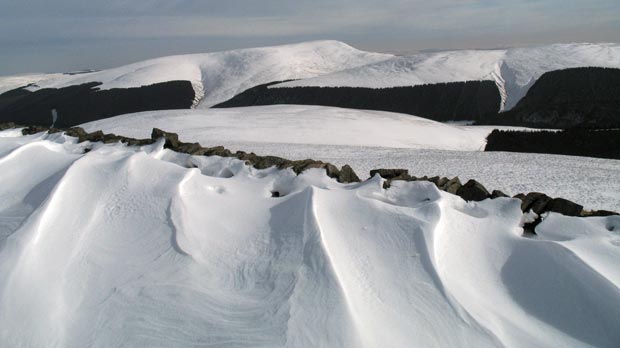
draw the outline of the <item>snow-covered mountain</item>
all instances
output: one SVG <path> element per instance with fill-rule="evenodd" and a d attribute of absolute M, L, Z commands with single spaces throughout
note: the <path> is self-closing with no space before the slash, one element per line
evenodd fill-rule
<path fill-rule="evenodd" d="M 502 97 L 502 109 L 511 109 L 544 72 L 577 67 L 607 67 L 620 68 L 620 45 L 612 43 L 557 44 L 544 46 L 494 50 L 469 50 L 427 53 L 404 56 L 365 52 L 338 41 L 315 41 L 297 44 L 211 53 L 173 56 L 149 60 L 109 70 L 74 75 L 58 74 L 0 77 L 0 92 L 32 84 L 28 89 L 33 91 L 42 88 L 59 88 L 93 82 L 102 82 L 98 89 L 129 88 L 176 80 L 190 81 L 196 93 L 195 107 L 206 108 L 225 101 L 252 87 L 271 82 L 287 80 L 297 80 L 276 85 L 270 88 L 301 86 L 337 86 L 377 88 L 468 81 L 488 80 L 496 83 Z"/>
<path fill-rule="evenodd" d="M 123 66 L 118 68 L 83 74 L 71 75 L 54 74 L 22 76 L 23 86 L 31 82 L 37 85 L 27 88 L 32 91 L 42 88 L 59 88 L 93 82 L 102 82 L 97 88 L 102 90 L 137 87 L 169 81 L 179 80 L 190 81 L 194 87 L 196 94 L 196 107 L 206 108 L 229 99 L 249 88 L 269 82 L 313 77 L 376 62 L 390 58 L 391 55 L 360 51 L 344 43 L 336 41 L 314 41 L 304 43 L 269 47 L 244 49 L 222 52 L 173 56 L 154 59 Z M 0 78 L 0 89 L 5 84 L 17 85 L 14 77 Z"/>
<path fill-rule="evenodd" d="M 538 78 L 546 72 L 578 67 L 603 67 L 620 68 L 620 45 L 612 43 L 585 43 L 581 44 L 558 44 L 543 46 L 493 50 L 468 50 L 439 52 L 391 58 L 380 62 L 312 78 L 293 81 L 272 86 L 270 88 L 303 86 L 338 87 L 357 87 L 380 88 L 399 86 L 407 86 L 473 80 L 488 80 L 495 81 L 503 98 L 503 109 L 510 109 L 523 97 Z"/>
<path fill-rule="evenodd" d="M 0 132 L 0 292 L 0 345 L 10 347 L 156 346 L 175 347 L 539 347 L 617 347 L 620 339 L 616 318 L 620 318 L 619 217 L 573 218 L 551 213 L 537 228 L 537 236 L 523 237 L 521 225 L 524 218 L 518 199 L 502 198 L 475 203 L 441 191 L 429 182 L 396 182 L 386 191 L 379 176 L 359 184 L 340 184 L 326 176 L 322 169 L 311 169 L 298 176 L 289 170 L 255 170 L 237 159 L 186 155 L 163 149 L 163 141 L 140 148 L 119 144 L 79 143 L 61 134 L 21 136 L 14 130 Z M 505 180 L 519 180 L 506 173 Z M 283 197 L 271 197 L 276 189 Z M 583 196 L 590 190 L 581 185 Z"/>

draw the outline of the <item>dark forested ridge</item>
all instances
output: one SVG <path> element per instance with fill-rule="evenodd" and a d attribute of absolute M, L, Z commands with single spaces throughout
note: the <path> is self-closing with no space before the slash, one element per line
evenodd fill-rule
<path fill-rule="evenodd" d="M 485 151 L 499 151 L 533 153 L 543 153 L 593 157 L 613 159 L 620 159 L 620 130 L 616 129 L 604 130 L 574 129 L 559 131 L 506 131 L 494 130 L 487 138 L 487 143 Z"/>
<path fill-rule="evenodd" d="M 0 122 L 13 122 L 25 124 L 48 126 L 52 125 L 52 110 L 56 109 L 57 119 L 55 127 L 66 127 L 123 114 L 144 111 L 172 109 L 187 109 L 191 107 L 195 97 L 194 89 L 189 81 L 171 81 L 135 88 L 100 90 L 95 89 L 101 83 L 95 82 L 55 89 L 51 88 L 42 89 L 32 92 L 22 88 L 9 91 L 0 95 Z"/>
<path fill-rule="evenodd" d="M 382 88 L 342 87 L 302 87 L 270 88 L 268 87 L 281 82 L 275 82 L 251 88 L 227 101 L 215 106 L 221 108 L 262 105 L 286 104 L 319 105 L 359 109 L 386 111 L 404 113 L 423 117 L 439 121 L 473 120 L 483 115 L 497 113 L 500 107 L 501 99 L 499 92 L 494 82 L 490 81 L 469 81 L 404 87 Z"/>
<path fill-rule="evenodd" d="M 559 70 L 545 73 L 537 80 L 515 107 L 510 110 L 494 116 L 488 115 L 479 119 L 479 124 L 522 126 L 538 128 L 555 128 L 559 129 L 574 128 L 589 128 L 593 129 L 610 128 L 620 128 L 620 69 L 587 67 Z"/>
<path fill-rule="evenodd" d="M 559 154 L 616 159 L 620 159 L 620 69 L 600 68 L 575 68 L 544 73 L 530 89 L 527 94 L 512 110 L 484 119 L 482 123 L 493 125 L 508 125 L 551 128 L 564 128 L 565 130 L 557 132 L 541 131 L 537 132 L 525 131 L 494 131 L 488 136 L 485 151 L 500 151 Z"/>

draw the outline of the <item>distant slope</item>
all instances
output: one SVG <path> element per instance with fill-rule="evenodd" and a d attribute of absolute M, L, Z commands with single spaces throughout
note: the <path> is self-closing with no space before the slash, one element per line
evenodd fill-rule
<path fill-rule="evenodd" d="M 2 108 L 25 94 L 15 93 L 18 88 L 32 92 L 44 90 L 58 99 L 71 100 L 66 88 L 81 86 L 95 86 L 92 92 L 112 90 L 119 98 L 130 100 L 136 96 L 122 94 L 125 90 L 182 81 L 192 84 L 193 92 L 192 108 L 208 108 L 227 101 L 253 88 L 276 81 L 295 80 L 270 86 L 274 91 L 263 90 L 260 102 L 241 104 L 250 105 L 285 102 L 360 108 L 404 112 L 440 120 L 474 120 L 491 113 L 512 109 L 541 75 L 547 72 L 576 67 L 605 67 L 620 68 L 620 45 L 611 43 L 591 44 L 558 44 L 545 46 L 495 50 L 466 50 L 417 54 L 403 57 L 360 51 L 339 41 L 316 41 L 289 45 L 235 50 L 222 52 L 174 56 L 148 60 L 109 70 L 71 74 L 25 75 L 0 78 L 0 120 L 20 122 L 13 109 Z M 190 94 L 183 87 L 167 89 L 164 93 L 182 98 L 180 102 L 159 103 L 160 93 L 143 93 L 138 104 L 122 108 L 93 104 L 81 122 L 124 113 L 157 109 L 185 107 L 187 98 Z M 308 89 L 289 89 L 293 87 L 345 87 L 370 89 L 391 88 L 395 91 L 422 86 L 430 90 L 421 92 L 416 88 L 414 94 L 424 94 L 410 99 L 395 94 L 387 98 L 355 93 L 345 98 L 316 94 L 307 96 Z M 46 99 L 46 103 L 23 101 L 19 108 L 24 114 L 41 112 L 42 122 L 47 124 L 56 100 Z M 463 84 L 467 81 L 485 86 L 485 93 L 460 92 L 448 87 L 454 83 Z M 439 113 L 428 106 L 433 104 L 439 105 Z M 66 120 L 69 115 L 59 112 L 59 117 Z M 105 107 L 109 108 L 103 113 L 97 111 Z M 33 105 L 31 110 L 22 105 Z"/>
<path fill-rule="evenodd" d="M 72 126 L 82 123 L 128 113 L 152 110 L 179 109 L 187 109 L 191 107 L 195 97 L 194 89 L 188 81 L 168 81 L 146 86 L 127 88 L 117 88 L 102 90 L 97 89 L 98 83 L 95 82 L 59 88 L 46 88 L 29 91 L 24 88 L 10 91 L 0 95 L 0 122 L 17 122 L 21 124 L 62 127 Z"/>
<path fill-rule="evenodd" d="M 283 105 L 257 107 L 180 111 L 148 112 L 119 116 L 82 125 L 87 131 L 101 130 L 139 138 L 148 136 L 153 127 L 159 127 L 181 134 L 183 138 L 210 146 L 233 142 L 249 142 L 295 144 L 310 144 L 435 149 L 465 151 L 482 151 L 486 143 L 485 138 L 496 127 L 476 126 L 453 126 L 418 117 L 395 113 L 316 106 Z"/>
<path fill-rule="evenodd" d="M 514 108 L 494 117 L 488 117 L 481 120 L 485 124 L 497 124 L 547 128 L 620 128 L 620 69 L 587 67 L 589 68 L 574 68 L 549 72 L 542 75 L 528 91 L 526 96 L 520 100 Z"/>
<path fill-rule="evenodd" d="M 49 77 L 33 76 L 30 82 L 37 84 L 27 88 L 32 91 L 42 88 L 60 88 L 94 82 L 103 83 L 97 87 L 102 90 L 145 86 L 163 82 L 182 80 L 191 82 L 196 92 L 196 106 L 202 108 L 224 101 L 249 88 L 268 82 L 312 77 L 376 62 L 390 58 L 391 55 L 360 51 L 344 43 L 336 41 L 313 41 L 297 44 L 268 47 L 243 49 L 221 52 L 173 56 L 153 59 L 124 66 L 118 68 L 76 75 L 58 74 Z M 12 86 L 18 85 L 13 77 Z M 0 89 L 4 80 L 0 77 Z M 29 81 L 25 76 L 23 81 Z"/>
<path fill-rule="evenodd" d="M 465 81 L 403 87 L 372 88 L 358 87 L 302 87 L 270 88 L 272 84 L 262 85 L 248 90 L 223 103 L 217 104 L 213 108 L 222 108 L 261 105 L 288 104 L 321 105 L 347 108 L 399 112 L 422 117 L 437 121 L 467 121 L 481 118 L 484 115 L 495 115 L 501 106 L 501 97 L 494 83 L 490 81 Z"/>
<path fill-rule="evenodd" d="M 620 68 L 620 45 L 613 43 L 585 44 L 558 44 L 535 47 L 516 48 L 497 50 L 473 50 L 453 51 L 419 54 L 403 57 L 395 57 L 391 59 L 355 68 L 307 79 L 288 82 L 273 86 L 271 88 L 309 86 L 332 87 L 357 87 L 380 88 L 400 86 L 409 86 L 460 81 L 485 80 L 496 82 L 504 98 L 503 109 L 511 109 L 526 94 L 528 89 L 545 72 L 576 67 L 609 67 Z"/>

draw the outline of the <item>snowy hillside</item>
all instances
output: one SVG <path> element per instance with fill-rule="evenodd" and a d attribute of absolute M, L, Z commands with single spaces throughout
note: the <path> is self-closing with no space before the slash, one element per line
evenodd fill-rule
<path fill-rule="evenodd" d="M 537 229 L 538 237 L 522 237 L 520 200 L 504 198 L 469 204 L 427 182 L 396 183 L 387 191 L 378 177 L 360 184 L 339 184 L 315 168 L 296 177 L 292 171 L 253 170 L 234 158 L 190 157 L 162 149 L 162 141 L 139 149 L 120 145 L 80 144 L 59 134 L 20 136 L 17 131 L 0 132 L 0 252 L 0 345 L 10 347 L 158 346 L 171 347 L 565 347 L 617 347 L 620 342 L 617 320 L 620 316 L 619 218 L 571 218 L 552 214 Z M 272 199 L 273 189 L 285 196 Z"/>
<path fill-rule="evenodd" d="M 440 52 L 399 57 L 355 68 L 307 79 L 289 82 L 273 86 L 270 88 L 301 86 L 341 86 L 379 88 L 385 87 L 404 86 L 474 80 L 488 80 L 495 81 L 503 98 L 504 109 L 510 109 L 525 95 L 527 91 L 543 73 L 551 71 L 577 67 L 605 67 L 620 68 L 620 45 L 611 43 L 593 44 L 557 44 L 545 46 L 492 50 L 471 50 Z"/>
<path fill-rule="evenodd" d="M 299 80 L 276 85 L 272 87 L 313 86 L 388 87 L 480 80 L 494 81 L 499 88 L 505 109 L 510 109 L 523 97 L 531 85 L 545 72 L 575 67 L 609 67 L 620 68 L 620 45 L 608 43 L 598 44 L 558 44 L 545 46 L 495 50 L 467 50 L 417 54 L 404 57 L 360 51 L 339 41 L 316 41 L 290 45 L 244 49 L 222 52 L 173 56 L 149 60 L 109 70 L 73 75 L 55 74 L 0 77 L 0 93 L 33 83 L 37 85 L 27 88 L 32 91 L 42 88 L 59 88 L 91 82 L 102 82 L 100 89 L 124 88 L 137 87 L 175 80 L 191 81 L 196 93 L 195 107 L 207 108 L 227 100 L 249 88 L 271 82 L 294 79 Z"/>
<path fill-rule="evenodd" d="M 280 46 L 244 49 L 223 52 L 172 56 L 149 60 L 113 69 L 77 75 L 62 75 L 54 74 L 52 78 L 43 78 L 34 75 L 29 83 L 36 83 L 38 87 L 32 87 L 28 90 L 35 90 L 39 88 L 59 88 L 91 82 L 103 82 L 98 88 L 103 89 L 139 87 L 167 81 L 180 80 L 190 81 L 194 87 L 199 108 L 208 107 L 227 100 L 239 93 L 251 87 L 269 82 L 312 77 L 379 61 L 392 57 L 391 55 L 365 52 L 357 50 L 341 42 L 333 41 L 315 41 L 304 43 Z M 0 79 L 1 89 L 4 80 Z"/>
<path fill-rule="evenodd" d="M 19 88 L 24 87 L 31 84 L 42 84 L 48 80 L 62 79 L 67 76 L 59 73 L 57 74 L 29 74 L 10 76 L 0 76 L 0 94 L 7 92 L 11 90 Z"/>
<path fill-rule="evenodd" d="M 139 138 L 148 136 L 153 127 L 157 127 L 181 134 L 184 139 L 195 141 L 205 144 L 219 144 L 237 141 L 271 143 L 341 145 L 436 149 L 466 151 L 483 151 L 486 143 L 486 137 L 496 126 L 460 126 L 441 123 L 423 118 L 403 114 L 329 107 L 297 105 L 274 105 L 272 106 L 223 109 L 147 112 L 124 115 L 92 122 L 82 125 L 88 131 L 100 130 Z"/>
<path fill-rule="evenodd" d="M 288 105 L 229 109 L 221 109 L 151 112 L 123 115 L 82 125 L 88 131 L 100 130 L 137 138 L 148 138 L 154 126 L 179 134 L 184 141 L 199 142 L 205 146 L 224 146 L 234 151 L 253 151 L 261 155 L 273 155 L 291 159 L 311 158 L 328 161 L 341 166 L 349 163 L 362 178 L 366 178 L 371 168 L 406 168 L 416 176 L 459 176 L 462 180 L 475 179 L 492 189 L 498 189 L 512 195 L 522 192 L 538 191 L 579 202 L 588 208 L 620 210 L 620 182 L 609 180 L 620 172 L 620 161 L 556 155 L 481 152 L 487 135 L 496 127 L 476 126 L 452 126 L 403 114 L 311 106 Z"/>

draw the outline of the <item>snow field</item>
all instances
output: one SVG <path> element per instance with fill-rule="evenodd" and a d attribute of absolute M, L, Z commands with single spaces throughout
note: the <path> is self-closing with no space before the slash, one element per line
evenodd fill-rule
<path fill-rule="evenodd" d="M 148 138 L 154 126 L 177 134 L 182 141 L 200 143 L 204 146 L 224 146 L 233 151 L 252 151 L 260 155 L 272 155 L 290 159 L 314 158 L 341 166 L 349 163 L 361 178 L 367 178 L 370 170 L 380 168 L 406 168 L 415 176 L 459 176 L 463 182 L 469 179 L 477 179 L 489 189 L 499 189 L 510 195 L 535 191 L 577 202 L 589 209 L 603 209 L 620 211 L 620 184 L 613 179 L 620 171 L 620 161 L 614 160 L 568 156 L 495 152 L 482 152 L 486 143 L 485 137 L 495 128 L 510 128 L 489 126 L 454 126 L 408 115 L 393 113 L 314 106 L 274 106 L 222 109 L 149 112 L 125 115 L 82 125 L 88 131 L 100 130 L 137 138 Z"/>

